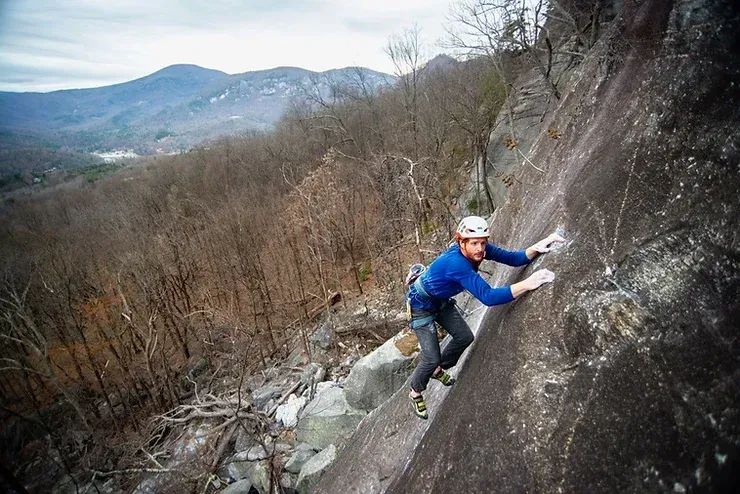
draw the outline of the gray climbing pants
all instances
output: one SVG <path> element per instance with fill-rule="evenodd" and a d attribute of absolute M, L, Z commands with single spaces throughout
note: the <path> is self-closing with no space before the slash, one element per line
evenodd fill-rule
<path fill-rule="evenodd" d="M 463 352 L 474 341 L 474 335 L 454 302 L 450 301 L 441 308 L 434 318 L 429 323 L 414 329 L 420 344 L 421 352 L 421 359 L 412 376 L 411 387 L 414 391 L 421 393 L 426 389 L 429 381 L 437 366 L 446 369 L 453 367 L 458 361 Z M 450 335 L 452 339 L 441 352 L 434 321 L 441 325 Z M 413 310 L 412 314 L 411 327 L 414 321 L 429 316 L 429 312 Z"/>

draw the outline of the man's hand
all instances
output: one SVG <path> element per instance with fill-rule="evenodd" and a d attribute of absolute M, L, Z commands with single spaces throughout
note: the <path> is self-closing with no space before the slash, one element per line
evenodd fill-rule
<path fill-rule="evenodd" d="M 528 277 L 525 281 L 527 284 L 529 290 L 534 290 L 538 288 L 543 284 L 552 282 L 555 278 L 555 274 L 551 271 L 547 269 L 542 269 L 537 271 Z"/>
<path fill-rule="evenodd" d="M 537 271 L 524 280 L 520 282 L 511 285 L 512 296 L 515 298 L 528 291 L 536 290 L 538 288 L 543 284 L 552 282 L 556 275 L 551 271 L 547 269 L 542 269 Z"/>
<path fill-rule="evenodd" d="M 538 255 L 543 253 L 547 253 L 551 251 L 554 243 L 561 243 L 565 242 L 565 239 L 557 233 L 553 233 L 533 245 L 526 250 L 526 254 L 529 259 L 532 259 Z"/>

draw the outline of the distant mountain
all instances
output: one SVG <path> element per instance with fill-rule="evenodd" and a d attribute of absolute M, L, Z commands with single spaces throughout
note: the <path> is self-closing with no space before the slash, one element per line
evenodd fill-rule
<path fill-rule="evenodd" d="M 99 125 L 100 120 L 108 120 L 133 108 L 137 108 L 139 114 L 153 114 L 166 106 L 179 103 L 182 99 L 194 96 L 205 86 L 217 80 L 230 77 L 226 73 L 190 65 L 173 65 L 145 77 L 128 82 L 99 88 L 55 91 L 48 93 L 22 93 L 0 92 L 0 127 L 34 130 L 43 130 L 65 128 L 84 128 Z"/>
<path fill-rule="evenodd" d="M 373 89 L 393 83 L 393 76 L 362 68 L 347 68 L 318 73 L 294 67 L 284 67 L 233 75 L 192 65 L 173 65 L 145 77 L 128 82 L 99 88 L 56 91 L 48 93 L 22 93 L 0 92 L 0 146 L 19 141 L 24 135 L 76 150 L 87 151 L 132 148 L 147 154 L 188 148 L 207 139 L 253 129 L 268 129 L 281 117 L 291 96 L 298 94 L 302 86 L 317 81 L 322 91 L 328 91 L 330 82 L 350 81 L 360 77 Z"/>
<path fill-rule="evenodd" d="M 450 56 L 445 54 L 439 54 L 427 62 L 427 63 L 422 70 L 425 71 L 447 70 L 459 63 L 457 60 Z"/>

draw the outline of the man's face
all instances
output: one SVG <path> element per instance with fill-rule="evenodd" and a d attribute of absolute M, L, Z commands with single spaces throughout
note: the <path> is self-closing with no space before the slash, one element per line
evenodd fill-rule
<path fill-rule="evenodd" d="M 478 264 L 483 260 L 485 253 L 485 247 L 487 242 L 487 238 L 474 238 L 470 239 L 466 239 L 460 242 L 461 251 L 466 258 L 472 262 Z"/>

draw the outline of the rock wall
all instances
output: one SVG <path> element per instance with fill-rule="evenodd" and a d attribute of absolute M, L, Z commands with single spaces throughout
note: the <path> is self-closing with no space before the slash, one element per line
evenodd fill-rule
<path fill-rule="evenodd" d="M 740 14 L 733 2 L 647 0 L 628 3 L 563 88 L 563 97 L 543 121 L 528 157 L 545 170 L 525 169 L 494 216 L 493 236 L 508 248 L 524 247 L 561 226 L 569 240 L 567 246 L 534 262 L 522 275 L 544 266 L 558 273 L 557 281 L 509 305 L 491 309 L 450 393 L 432 388 L 428 401 L 432 418 L 426 424 L 412 417 L 405 393 L 399 393 L 364 420 L 354 438 L 317 486 L 315 492 L 578 492 L 728 490 L 740 480 L 740 203 L 740 132 Z M 492 278 L 494 285 L 510 282 L 516 270 L 496 266 Z M 546 133 L 552 127 L 560 138 Z"/>

